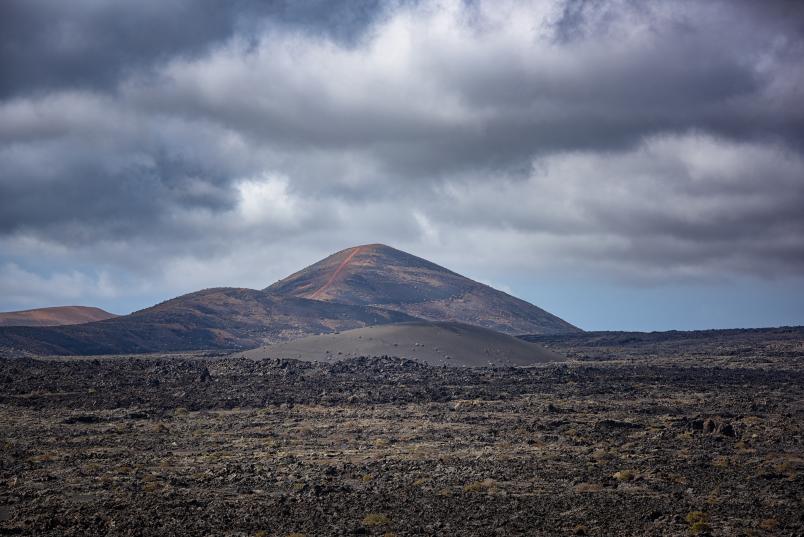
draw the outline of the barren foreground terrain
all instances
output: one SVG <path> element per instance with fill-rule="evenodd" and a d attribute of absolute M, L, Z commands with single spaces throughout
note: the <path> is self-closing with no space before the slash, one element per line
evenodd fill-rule
<path fill-rule="evenodd" d="M 701 339 L 595 337 L 541 341 L 572 360 L 528 369 L 473 369 L 433 367 L 390 358 L 359 358 L 333 364 L 237 359 L 207 354 L 66 359 L 1 358 L 0 372 L 0 535 L 266 535 L 801 535 L 804 531 L 802 420 L 804 416 L 804 332 L 794 330 L 715 333 Z"/>

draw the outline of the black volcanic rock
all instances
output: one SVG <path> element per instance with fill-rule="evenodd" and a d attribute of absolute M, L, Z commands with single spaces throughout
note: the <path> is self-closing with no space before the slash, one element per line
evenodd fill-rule
<path fill-rule="evenodd" d="M 308 298 L 323 301 L 357 305 L 372 305 L 403 312 L 430 321 L 453 321 L 485 327 L 509 334 L 556 334 L 581 332 L 578 328 L 532 304 L 465 277 L 426 260 L 381 244 L 373 244 L 350 248 L 332 255 L 270 286 L 266 290 L 285 295 Z"/>

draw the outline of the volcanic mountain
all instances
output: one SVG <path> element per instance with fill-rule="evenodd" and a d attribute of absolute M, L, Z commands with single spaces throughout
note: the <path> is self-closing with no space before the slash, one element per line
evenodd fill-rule
<path fill-rule="evenodd" d="M 351 248 L 335 254 L 263 290 L 235 288 L 216 288 L 190 293 L 128 315 L 72 326 L 0 326 L 0 348 L 11 348 L 38 354 L 112 354 L 217 349 L 247 349 L 317 334 L 329 333 L 376 325 L 424 320 L 460 322 L 512 334 L 553 334 L 579 332 L 577 328 L 533 305 L 457 274 L 425 260 L 383 245 L 370 245 Z"/>
<path fill-rule="evenodd" d="M 390 356 L 410 359 L 434 365 L 474 367 L 497 366 L 527 366 L 545 362 L 562 361 L 563 357 L 536 344 L 527 342 L 515 337 L 477 326 L 451 322 L 436 322 L 418 321 L 361 328 L 333 334 L 324 334 L 258 348 L 243 352 L 240 356 L 253 359 L 284 358 L 311 361 L 331 362 L 361 356 Z"/>
<path fill-rule="evenodd" d="M 455 321 L 488 328 L 509 334 L 552 334 L 581 332 L 578 328 L 534 305 L 458 274 L 426 260 L 382 244 L 370 244 L 342 250 L 270 286 L 265 290 L 274 293 L 334 303 L 380 307 L 384 309 L 400 311 L 419 318 L 434 321 Z"/>
<path fill-rule="evenodd" d="M 9 312 L 0 312 L 0 326 L 52 326 L 71 325 L 103 320 L 117 317 L 115 315 L 96 307 L 76 306 L 60 306 Z"/>

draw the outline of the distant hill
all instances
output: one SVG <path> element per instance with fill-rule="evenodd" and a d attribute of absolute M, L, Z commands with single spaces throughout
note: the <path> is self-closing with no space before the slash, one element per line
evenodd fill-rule
<path fill-rule="evenodd" d="M 55 326 L 79 324 L 109 319 L 117 316 L 96 307 L 76 306 L 60 306 L 8 312 L 0 312 L 0 326 Z"/>
<path fill-rule="evenodd" d="M 458 274 L 426 260 L 382 244 L 372 244 L 349 248 L 334 254 L 270 286 L 266 290 L 274 293 L 335 303 L 358 305 L 371 305 L 403 312 L 419 318 L 435 321 L 453 321 L 485 327 L 509 334 L 556 334 L 582 332 L 578 328 L 534 305 Z"/>
<path fill-rule="evenodd" d="M 73 326 L 46 327 L 0 327 L 0 347 L 21 349 L 37 354 L 77 354 L 82 355 L 157 352 L 208 349 L 242 349 L 314 334 L 351 329 L 371 325 L 414 320 L 404 313 L 370 307 L 338 304 L 277 295 L 259 290 L 235 288 L 215 288 L 188 294 L 131 314 L 103 321 Z"/>
<path fill-rule="evenodd" d="M 554 361 L 563 361 L 563 357 L 536 344 L 526 342 L 515 337 L 480 327 L 452 322 L 438 323 L 419 321 L 361 328 L 339 333 L 314 336 L 245 351 L 240 356 L 254 359 L 275 358 L 286 358 L 313 361 L 332 362 L 354 357 L 392 356 L 416 360 L 433 365 L 462 366 L 525 366 Z"/>
<path fill-rule="evenodd" d="M 378 325 L 422 320 L 465 323 L 513 335 L 579 333 L 579 329 L 534 305 L 450 271 L 433 263 L 387 246 L 375 244 L 351 248 L 337 253 L 263 290 L 236 288 L 214 288 L 184 295 L 128 315 L 71 326 L 0 326 L 0 347 L 40 354 L 107 354 L 161 352 L 208 349 L 239 350 L 316 335 Z"/>

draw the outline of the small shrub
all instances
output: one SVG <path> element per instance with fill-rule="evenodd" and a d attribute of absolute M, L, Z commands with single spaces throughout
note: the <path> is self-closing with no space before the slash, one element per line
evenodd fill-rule
<path fill-rule="evenodd" d="M 369 527 L 380 526 L 388 524 L 390 521 L 388 516 L 384 514 L 378 513 L 369 513 L 363 518 L 362 522 L 364 526 Z"/>
<path fill-rule="evenodd" d="M 157 433 L 165 433 L 169 432 L 169 428 L 164 424 L 160 422 L 155 424 L 151 427 L 152 432 Z"/>
<path fill-rule="evenodd" d="M 690 525 L 694 524 L 698 522 L 706 522 L 708 519 L 708 514 L 700 511 L 693 511 L 686 515 L 685 519 Z"/>
<path fill-rule="evenodd" d="M 51 453 L 43 453 L 45 454 L 36 455 L 29 458 L 30 462 L 35 463 L 42 463 L 51 462 L 57 460 L 56 454 Z"/>
<path fill-rule="evenodd" d="M 480 492 L 483 488 L 481 483 L 479 481 L 477 482 L 472 482 L 467 484 L 463 487 L 464 492 Z"/>
<path fill-rule="evenodd" d="M 788 460 L 783 460 L 776 463 L 773 467 L 776 472 L 787 476 L 790 481 L 795 480 L 797 476 L 796 466 L 792 461 Z"/>
<path fill-rule="evenodd" d="M 117 474 L 126 475 L 133 474 L 135 471 L 135 469 L 129 465 L 125 464 L 122 464 L 113 469 Z"/>
<path fill-rule="evenodd" d="M 771 518 L 762 520 L 759 524 L 759 527 L 764 530 L 770 531 L 775 530 L 778 526 L 778 520 Z"/>
<path fill-rule="evenodd" d="M 613 477 L 619 481 L 631 481 L 635 479 L 636 475 L 633 471 L 629 470 L 621 470 L 612 475 Z"/>
<path fill-rule="evenodd" d="M 700 511 L 694 511 L 687 514 L 685 518 L 690 526 L 689 530 L 691 534 L 696 535 L 703 533 L 707 533 L 711 531 L 711 528 L 708 523 L 708 514 Z"/>
<path fill-rule="evenodd" d="M 465 485 L 463 491 L 468 493 L 486 491 L 493 489 L 496 487 L 495 481 L 491 479 L 484 479 L 486 480 L 472 482 Z"/>
<path fill-rule="evenodd" d="M 730 459 L 724 456 L 715 457 L 712 461 L 712 466 L 716 468 L 724 469 L 730 467 Z"/>

